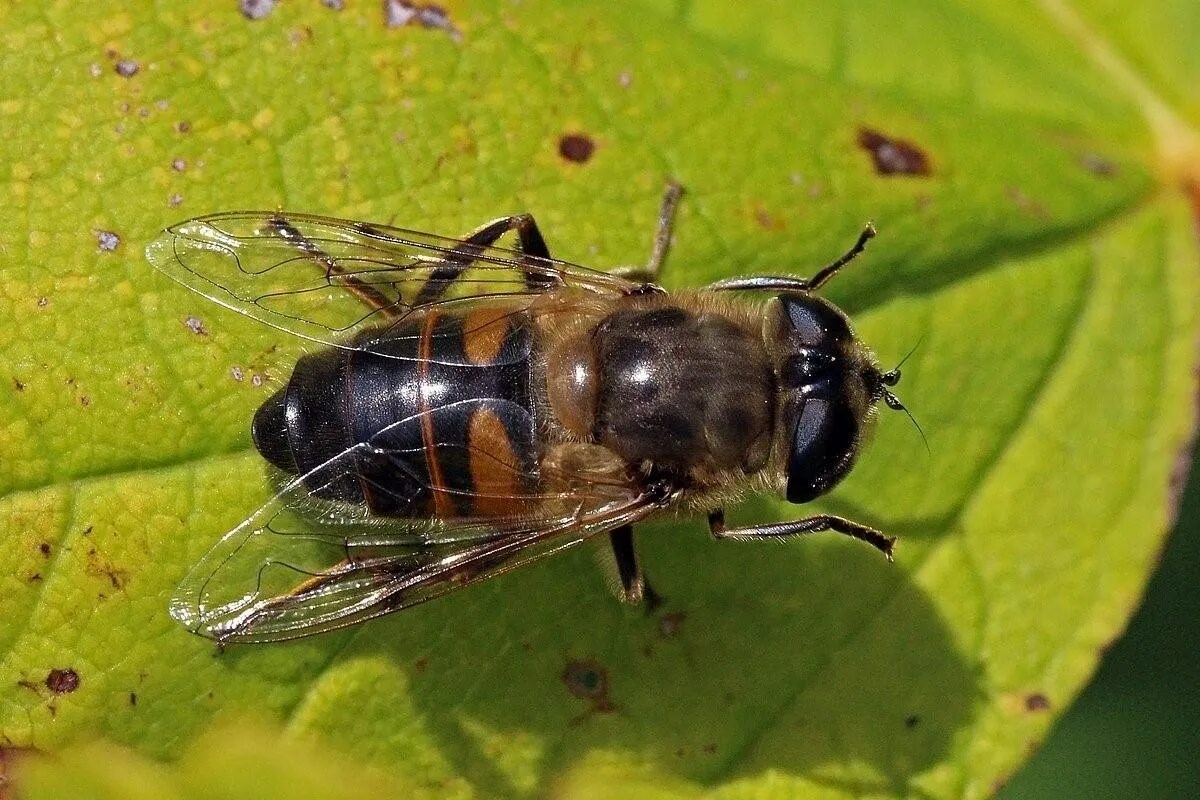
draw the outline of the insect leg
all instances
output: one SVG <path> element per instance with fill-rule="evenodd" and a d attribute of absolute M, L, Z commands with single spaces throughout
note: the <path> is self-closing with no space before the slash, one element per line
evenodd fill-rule
<path fill-rule="evenodd" d="M 667 184 L 660 205 L 657 226 L 650 258 L 645 267 L 623 267 L 612 270 L 612 273 L 629 279 L 652 284 L 657 282 L 659 274 L 667 256 L 671 244 L 676 213 L 684 191 L 682 185 L 671 179 Z"/>
<path fill-rule="evenodd" d="M 845 518 L 831 515 L 818 515 L 794 521 L 731 529 L 725 527 L 723 509 L 718 509 L 708 514 L 709 530 L 715 538 L 744 541 L 780 539 L 825 531 L 834 531 L 867 542 L 881 551 L 890 562 L 893 558 L 894 537 L 890 537 L 877 530 Z"/>
<path fill-rule="evenodd" d="M 876 235 L 876 231 L 872 223 L 867 223 L 853 246 L 843 255 L 835 261 L 820 270 L 810 278 L 800 278 L 789 276 L 760 276 L 738 277 L 721 280 L 709 285 L 705 289 L 713 291 L 753 291 L 757 290 L 811 292 L 818 290 L 831 279 L 839 271 L 864 251 L 868 241 Z"/>
<path fill-rule="evenodd" d="M 519 251 L 524 255 L 537 259 L 550 259 L 548 247 L 532 215 L 522 214 L 497 219 L 484 225 L 466 237 L 444 256 L 442 263 L 434 269 L 415 301 L 416 305 L 428 304 L 441 299 L 456 279 L 462 275 L 478 257 L 484 248 L 491 246 L 505 234 L 513 230 L 517 231 Z M 532 291 L 543 291 L 559 283 L 560 279 L 547 271 L 539 271 L 527 263 L 526 268 L 526 285 Z"/>
<path fill-rule="evenodd" d="M 624 602 L 634 604 L 643 602 L 648 612 L 655 610 L 661 603 L 661 598 L 648 583 L 639 565 L 634 544 L 632 524 L 625 524 L 609 532 L 609 542 L 617 572 L 619 597 Z"/>
<path fill-rule="evenodd" d="M 307 256 L 320 268 L 324 270 L 326 279 L 331 282 L 332 275 L 340 276 L 345 288 L 373 310 L 381 313 L 390 318 L 397 318 L 401 315 L 395 300 L 389 298 L 374 287 L 354 276 L 350 275 L 314 242 L 304 235 L 283 216 L 276 215 L 270 218 L 268 225 L 271 232 L 293 245 L 299 251 Z"/>

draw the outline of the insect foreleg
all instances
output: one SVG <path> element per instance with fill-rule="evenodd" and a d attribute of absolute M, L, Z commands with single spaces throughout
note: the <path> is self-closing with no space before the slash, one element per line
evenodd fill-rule
<path fill-rule="evenodd" d="M 872 223 L 867 223 L 853 246 L 846 253 L 830 264 L 820 270 L 810 278 L 800 278 L 788 276 L 760 276 L 738 277 L 721 280 L 707 286 L 706 289 L 716 291 L 787 291 L 809 293 L 817 291 L 845 266 L 865 250 L 866 243 L 877 234 Z"/>
<path fill-rule="evenodd" d="M 505 234 L 513 230 L 517 231 L 519 251 L 524 255 L 535 258 L 550 259 L 547 245 L 532 215 L 522 214 L 497 219 L 484 225 L 464 238 L 458 245 L 445 254 L 442 263 L 434 269 L 414 302 L 418 305 L 432 303 L 442 298 L 455 280 L 463 274 L 479 256 L 483 248 L 491 246 Z M 556 284 L 558 280 L 547 273 L 528 268 L 525 275 L 527 287 L 533 291 L 542 291 Z"/>
<path fill-rule="evenodd" d="M 887 536 L 879 531 L 848 519 L 831 515 L 818 515 L 794 521 L 731 529 L 725 527 L 723 509 L 718 509 L 708 514 L 709 531 L 715 538 L 743 541 L 778 539 L 826 531 L 834 531 L 867 542 L 881 551 L 891 561 L 893 557 L 894 537 Z"/>
<path fill-rule="evenodd" d="M 657 226 L 650 258 L 645 267 L 622 267 L 612 270 L 612 274 L 633 280 L 656 284 L 670 247 L 677 210 L 684 191 L 682 185 L 672 180 L 667 183 L 660 205 Z"/>

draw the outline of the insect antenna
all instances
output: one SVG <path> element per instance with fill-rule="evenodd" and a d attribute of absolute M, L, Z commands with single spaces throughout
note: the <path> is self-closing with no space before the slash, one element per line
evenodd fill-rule
<path fill-rule="evenodd" d="M 898 397 L 887 388 L 882 388 L 882 396 L 887 406 L 894 410 L 903 411 L 913 424 L 921 437 L 928 455 L 932 455 L 926 435 L 919 423 Z M 923 342 L 924 336 L 923 334 L 904 357 L 890 370 L 881 374 L 879 380 L 883 387 L 893 387 L 899 382 L 901 375 L 900 367 L 913 355 Z"/>

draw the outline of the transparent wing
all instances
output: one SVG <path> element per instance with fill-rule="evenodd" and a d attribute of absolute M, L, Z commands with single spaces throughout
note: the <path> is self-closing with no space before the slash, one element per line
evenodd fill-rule
<path fill-rule="evenodd" d="M 265 505 L 229 533 L 191 570 L 178 589 L 171 603 L 171 615 L 194 632 L 224 642 L 258 642 L 294 638 L 338 628 L 416 604 L 507 571 L 576 544 L 593 535 L 647 516 L 658 504 L 603 467 L 590 471 L 585 457 L 574 466 L 548 466 L 541 477 L 559 488 L 555 491 L 514 496 L 482 487 L 479 496 L 489 500 L 516 500 L 519 510 L 507 515 L 445 519 L 376 517 L 364 506 L 321 499 L 324 488 L 349 478 L 360 479 L 356 469 L 359 459 L 389 456 L 366 444 L 353 447 L 303 477 L 291 480 Z M 387 492 L 386 488 L 375 484 L 370 491 Z"/>
<path fill-rule="evenodd" d="M 509 249 L 468 244 L 460 240 L 377 224 L 309 215 L 259 211 L 219 213 L 182 222 L 167 229 L 147 246 L 146 256 L 153 265 L 187 287 L 220 304 L 272 326 L 324 344 L 354 348 L 354 333 L 398 322 L 417 308 L 481 297 L 534 298 L 552 288 L 565 286 L 603 295 L 625 295 L 637 285 L 605 273 L 551 259 L 531 256 Z"/>

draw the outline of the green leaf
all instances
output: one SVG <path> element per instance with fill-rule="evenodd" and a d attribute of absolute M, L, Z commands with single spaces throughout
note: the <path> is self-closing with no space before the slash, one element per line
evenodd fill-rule
<path fill-rule="evenodd" d="M 1079 690 L 1134 608 L 1175 510 L 1170 480 L 1193 435 L 1200 157 L 1194 6 L 1040 3 L 783 4 L 460 2 L 448 5 L 461 42 L 439 30 L 385 27 L 377 3 L 286 2 L 252 22 L 232 2 L 143 4 L 119 9 L 61 1 L 0 8 L 0 275 L 0 507 L 0 744 L 60 752 L 99 736 L 153 758 L 183 759 L 213 722 L 252 713 L 438 796 L 716 796 L 985 795 L 1019 764 Z M 825 536 L 777 547 L 711 542 L 697 520 L 649 525 L 640 539 L 648 571 L 668 603 L 656 618 L 616 605 L 581 551 L 350 631 L 287 644 L 217 650 L 167 618 L 166 600 L 186 569 L 271 491 L 247 432 L 253 411 L 286 376 L 302 345 L 203 301 L 153 272 L 141 256 L 146 241 L 176 219 L 228 208 L 294 208 L 458 234 L 500 214 L 533 211 L 557 256 L 605 268 L 645 259 L 660 191 L 669 176 L 688 188 L 664 282 L 673 289 L 752 271 L 810 272 L 845 249 L 868 217 L 881 230 L 868 255 L 829 287 L 886 365 L 922 343 L 905 367 L 902 395 L 929 435 L 929 455 L 904 417 L 887 414 L 851 478 L 820 505 L 901 535 L 896 566 L 857 543 Z M 879 174 L 869 142 L 908 142 L 917 174 Z M 735 511 L 736 519 L 794 518 L 797 508 L 763 497 Z M 576 132 L 597 145 L 583 164 L 562 158 L 558 142 Z M 238 753 L 263 752 L 262 735 L 230 740 L 228 769 L 247 769 Z M 84 776 L 96 760 L 86 754 L 63 763 Z"/>

